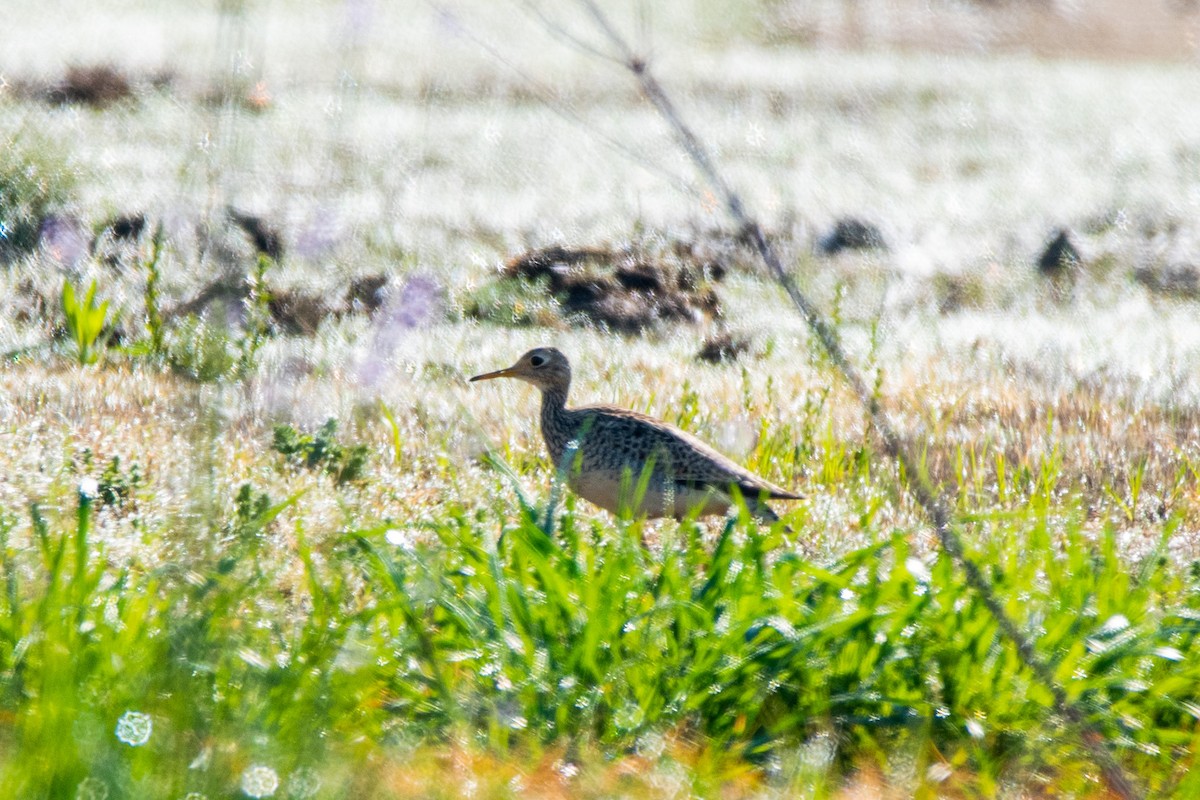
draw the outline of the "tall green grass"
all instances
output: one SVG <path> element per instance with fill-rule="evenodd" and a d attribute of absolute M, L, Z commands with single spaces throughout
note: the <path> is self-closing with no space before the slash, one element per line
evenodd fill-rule
<path fill-rule="evenodd" d="M 1050 694 L 1027 670 L 946 559 L 918 553 L 913 532 L 877 531 L 877 542 L 821 565 L 797 556 L 777 532 L 729 521 L 713 541 L 696 525 L 668 526 L 651 542 L 641 524 L 587 521 L 572 509 L 497 502 L 491 510 L 468 509 L 449 500 L 440 519 L 417 524 L 387 519 L 311 543 L 304 527 L 304 496 L 274 500 L 246 483 L 226 516 L 205 526 L 142 532 L 148 542 L 183 538 L 179 561 L 154 570 L 111 563 L 92 531 L 99 495 L 86 482 L 75 501 L 5 513 L 0 534 L 0 793 L 21 798 L 237 796 L 274 791 L 270 796 L 387 797 L 400 790 L 379 776 L 401 774 L 422 744 L 439 743 L 533 765 L 550 752 L 572 768 L 643 752 L 645 743 L 668 736 L 695 743 L 691 790 L 715 793 L 726 776 L 752 771 L 762 792 L 825 794 L 855 771 L 874 770 L 916 795 L 946 790 L 987 795 L 1020 786 L 1086 794 L 1101 792 L 1086 752 L 1052 712 Z M 1115 530 L 1085 531 L 1079 511 L 1048 503 L 1049 494 L 1032 496 L 1024 507 L 969 520 L 976 551 L 1012 615 L 1031 632 L 1070 695 L 1083 703 L 1115 753 L 1152 791 L 1186 794 L 1200 788 L 1188 772 L 1200 733 L 1200 575 L 1171 563 L 1164 547 L 1133 567 L 1120 559 Z M 452 786 L 429 779 L 427 796 L 455 796 Z M 278 531 L 285 509 L 293 527 Z M 492 789 L 518 797 L 519 786 Z"/>

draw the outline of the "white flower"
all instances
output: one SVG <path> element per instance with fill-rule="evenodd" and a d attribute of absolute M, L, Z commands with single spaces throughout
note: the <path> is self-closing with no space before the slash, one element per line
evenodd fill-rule
<path fill-rule="evenodd" d="M 91 500 L 96 498 L 99 494 L 99 482 L 93 477 L 87 476 L 81 479 L 78 489 L 80 496 L 84 499 Z"/>
<path fill-rule="evenodd" d="M 118 739 L 127 744 L 134 747 L 146 744 L 152 734 L 152 720 L 149 715 L 141 712 L 128 710 L 118 720 L 115 732 Z"/>
<path fill-rule="evenodd" d="M 388 543 L 401 549 L 410 552 L 414 550 L 415 538 L 412 531 L 396 528 L 391 528 L 385 532 L 385 538 Z"/>
<path fill-rule="evenodd" d="M 263 765 L 252 765 L 242 773 L 240 786 L 243 793 L 252 798 L 264 798 L 273 796 L 279 786 L 279 779 L 277 773 L 270 767 Z"/>
<path fill-rule="evenodd" d="M 930 583 L 932 576 L 930 569 L 921 559 L 914 557 L 908 557 L 905 561 L 906 568 L 912 577 L 916 580 L 922 583 Z"/>

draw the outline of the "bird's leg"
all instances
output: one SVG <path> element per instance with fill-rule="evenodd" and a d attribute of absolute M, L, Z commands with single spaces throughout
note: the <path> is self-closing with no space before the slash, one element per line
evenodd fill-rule
<path fill-rule="evenodd" d="M 547 508 L 545 524 L 543 529 L 549 534 L 552 523 L 552 515 L 564 485 L 570 486 L 571 477 L 580 475 L 582 467 L 582 454 L 579 437 L 568 441 L 564 450 L 555 466 L 555 471 L 552 479 L 550 499 Z"/>

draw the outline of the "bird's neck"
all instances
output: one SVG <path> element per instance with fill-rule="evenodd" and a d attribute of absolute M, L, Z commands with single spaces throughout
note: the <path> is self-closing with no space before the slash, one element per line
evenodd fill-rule
<path fill-rule="evenodd" d="M 566 409 L 567 390 L 566 386 L 542 389 L 541 420 L 542 432 L 551 458 L 557 464 L 574 432 L 569 415 Z"/>

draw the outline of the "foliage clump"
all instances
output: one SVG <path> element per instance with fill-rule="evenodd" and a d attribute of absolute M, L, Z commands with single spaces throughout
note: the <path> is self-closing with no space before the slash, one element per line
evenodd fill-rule
<path fill-rule="evenodd" d="M 224 330 L 194 316 L 189 316 L 177 322 L 166 337 L 165 344 L 167 361 L 175 372 L 199 383 L 215 383 L 232 377 L 237 374 L 240 352 L 236 344 Z"/>
<path fill-rule="evenodd" d="M 248 291 L 244 301 L 246 317 L 244 328 L 236 335 L 192 313 L 177 317 L 169 336 L 162 333 L 165 322 L 157 310 L 152 321 L 148 310 L 157 307 L 157 265 L 148 270 L 147 293 L 147 327 L 149 335 L 165 342 L 165 357 L 175 371 L 202 383 L 244 378 L 257 367 L 257 356 L 269 333 L 271 296 L 266 286 L 265 275 L 274 262 L 265 256 L 259 256 L 247 282 Z"/>
<path fill-rule="evenodd" d="M 98 498 L 103 505 L 115 507 L 124 507 L 133 500 L 136 492 L 142 483 L 141 468 L 137 462 L 132 463 L 127 471 L 122 468 L 119 456 L 113 456 L 102 473 L 98 483 Z"/>
<path fill-rule="evenodd" d="M 61 304 L 66 324 L 66 329 L 74 348 L 76 360 L 81 365 L 94 364 L 99 358 L 99 349 L 104 343 L 103 335 L 108 317 L 109 301 L 96 303 L 97 284 L 93 280 L 86 293 L 77 292 L 68 280 L 63 282 Z"/>
<path fill-rule="evenodd" d="M 102 469 L 90 494 L 93 500 L 98 502 L 101 507 L 110 507 L 118 509 L 128 508 L 136 502 L 137 492 L 143 487 L 144 479 L 142 466 L 136 461 L 123 468 L 121 457 L 115 454 Z M 95 455 L 90 448 L 83 448 L 78 457 L 77 471 L 83 475 L 94 474 Z"/>
<path fill-rule="evenodd" d="M 313 434 L 302 433 L 289 425 L 277 425 L 274 430 L 273 448 L 293 465 L 309 469 L 320 469 L 332 476 L 339 485 L 360 480 L 364 477 L 370 449 L 364 444 L 345 445 L 337 440 L 337 419 L 330 418 Z"/>

